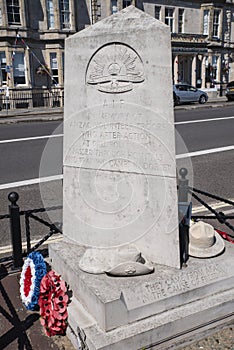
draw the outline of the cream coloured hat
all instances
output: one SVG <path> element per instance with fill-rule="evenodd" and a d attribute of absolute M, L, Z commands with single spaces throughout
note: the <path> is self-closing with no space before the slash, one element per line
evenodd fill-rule
<path fill-rule="evenodd" d="M 189 231 L 189 255 L 193 257 L 202 258 L 208 258 L 216 256 L 223 252 L 225 248 L 225 243 L 222 237 L 214 230 L 213 226 L 209 224 L 202 221 L 197 222 L 192 224 Z"/>

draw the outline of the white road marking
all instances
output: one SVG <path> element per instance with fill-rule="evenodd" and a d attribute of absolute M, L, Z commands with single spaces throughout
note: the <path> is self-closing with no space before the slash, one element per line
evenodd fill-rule
<path fill-rule="evenodd" d="M 52 236 L 46 241 L 42 244 L 42 246 L 51 243 L 55 243 L 59 241 L 63 238 L 62 234 L 55 234 Z M 13 252 L 12 251 L 12 245 L 7 245 L 9 246 L 4 246 L 0 247 L 0 254 L 7 253 Z M 32 240 L 31 243 L 32 248 L 40 239 L 38 237 L 38 240 Z M 22 248 L 24 251 L 27 247 L 27 243 L 26 242 L 22 242 Z"/>
<path fill-rule="evenodd" d="M 186 121 L 176 122 L 173 124 L 178 125 L 189 124 L 196 123 L 211 122 L 216 121 L 220 121 L 225 120 L 234 119 L 234 116 L 230 116 L 228 117 L 214 118 L 206 119 L 194 120 Z"/>
<path fill-rule="evenodd" d="M 227 203 L 215 202 L 213 203 L 208 203 L 212 208 L 216 210 L 217 209 L 225 208 L 226 207 L 230 207 L 231 205 Z M 203 205 L 195 207 L 192 208 L 192 212 L 193 214 L 208 211 L 207 207 L 206 209 Z M 231 198 L 227 200 L 232 201 L 234 202 L 234 199 L 232 198 Z M 232 211 L 234 210 L 233 208 Z"/>
<path fill-rule="evenodd" d="M 32 137 L 23 138 L 13 139 L 4 140 L 0 140 L 0 144 L 9 143 L 18 142 L 27 141 L 36 140 L 52 138 L 63 137 L 63 134 L 57 134 L 55 135 L 47 135 Z"/>
<path fill-rule="evenodd" d="M 2 140 L 0 140 L 0 144 L 3 143 L 9 143 L 26 141 L 43 139 L 50 138 L 63 137 L 63 134 L 58 134 L 54 135 L 47 135 L 31 137 L 14 139 Z M 176 122 L 173 124 L 177 125 L 190 124 L 195 123 L 199 123 L 215 121 L 226 120 L 230 119 L 234 119 L 234 116 L 228 116 L 230 117 L 212 118 L 208 119 L 192 120 L 188 121 Z"/>
<path fill-rule="evenodd" d="M 13 188 L 15 187 L 19 187 L 36 184 L 41 183 L 58 180 L 62 180 L 63 179 L 63 175 L 61 174 L 62 175 L 57 175 L 46 177 L 32 179 L 20 181 L 10 183 L 2 184 L 0 186 L 0 190 Z"/>
<path fill-rule="evenodd" d="M 41 182 L 45 182 L 59 180 L 63 179 L 63 175 L 58 175 L 50 176 L 48 177 L 31 179 L 20 181 L 9 183 L 1 184 L 0 186 L 0 190 L 2 189 L 6 189 L 30 185 L 37 184 Z M 231 146 L 227 146 L 223 147 L 197 151 L 181 154 L 176 155 L 176 159 L 180 159 L 198 156 L 227 151 L 234 150 L 234 145 L 229 145 Z M 52 135 L 35 137 L 25 138 L 6 140 L 1 140 L 0 143 L 6 143 L 22 141 L 26 141 L 30 140 L 41 139 L 57 137 L 61 137 L 64 135 L 62 134 L 58 134 L 56 135 Z"/>
<path fill-rule="evenodd" d="M 64 179 L 62 174 L 59 175 L 56 175 L 42 178 L 38 178 L 20 181 L 16 182 L 8 183 L 0 185 L 0 190 L 9 188 L 25 186 L 35 184 L 42 182 L 52 181 Z M 234 150 L 234 144 L 233 146 L 229 146 L 218 148 L 206 150 L 197 151 L 183 154 L 176 155 L 176 159 L 181 159 L 191 157 L 204 155 L 214 153 L 222 152 L 227 151 Z"/>
<path fill-rule="evenodd" d="M 226 210 L 222 211 L 225 215 L 229 215 L 234 213 L 234 209 L 228 209 L 230 210 Z"/>
<path fill-rule="evenodd" d="M 210 149 L 197 151 L 181 154 L 176 155 L 176 159 L 179 159 L 191 157 L 204 155 L 213 153 L 217 153 L 227 151 L 234 150 L 234 145 L 230 145 L 232 146 L 227 146 L 223 147 Z"/>

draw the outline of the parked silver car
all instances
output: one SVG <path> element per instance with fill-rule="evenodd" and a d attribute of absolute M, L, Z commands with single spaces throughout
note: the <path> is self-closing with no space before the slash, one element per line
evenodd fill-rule
<path fill-rule="evenodd" d="M 195 87 L 188 84 L 175 84 L 173 87 L 173 95 L 175 96 L 176 95 L 176 100 L 175 97 L 174 97 L 174 102 L 176 106 L 177 103 L 177 105 L 181 103 L 198 102 L 202 104 L 206 103 L 208 101 L 208 97 L 207 93 L 203 91 L 198 89 Z"/>

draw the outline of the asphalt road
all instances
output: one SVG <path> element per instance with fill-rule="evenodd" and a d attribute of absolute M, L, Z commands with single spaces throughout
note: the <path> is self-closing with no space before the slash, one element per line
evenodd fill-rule
<path fill-rule="evenodd" d="M 193 152 L 207 151 L 215 149 L 234 145 L 234 117 L 233 105 L 222 108 L 206 108 L 191 110 L 181 110 L 175 111 L 175 117 L 176 129 L 183 139 L 186 145 L 187 151 L 191 153 L 191 158 L 177 159 L 177 167 L 186 166 L 185 160 L 190 159 L 194 175 L 191 180 L 195 187 L 216 194 L 225 198 L 234 198 L 234 182 L 233 178 L 234 168 L 233 156 L 234 149 L 205 154 L 194 155 Z M 41 176 L 57 175 L 62 173 L 62 130 L 60 122 L 38 122 L 34 123 L 23 123 L 0 126 L 0 150 L 1 154 L 0 171 L 0 185 L 25 180 L 35 179 Z M 16 187 L 9 189 L 0 189 L 0 214 L 6 213 L 8 209 L 7 194 L 16 189 L 20 196 L 19 203 L 22 209 L 29 209 L 62 204 L 62 181 L 54 181 L 47 184 Z M 0 246 L 5 246 L 9 240 L 8 223 L 5 223 L 5 228 L 1 225 L 1 237 Z M 33 223 L 33 238 L 39 238 L 44 233 L 48 232 L 48 229 L 44 229 Z M 44 156 L 47 152 L 43 152 L 48 144 L 48 140 L 55 156 L 48 159 Z M 51 221 L 62 221 L 61 211 L 47 217 Z M 180 149 L 177 136 L 177 155 L 184 153 L 184 149 Z M 45 165 L 43 174 L 40 171 L 40 164 L 42 158 Z M 48 139 L 52 132 L 56 136 Z M 26 140 L 17 140 L 24 138 Z"/>
<path fill-rule="evenodd" d="M 233 134 L 234 130 L 234 106 L 228 106 L 224 108 L 216 108 L 198 109 L 186 111 L 186 110 L 175 111 L 175 117 L 176 129 L 179 133 L 187 146 L 189 152 L 234 145 L 234 138 Z M 177 150 L 177 154 L 181 153 L 179 148 Z"/>
<path fill-rule="evenodd" d="M 234 110 L 233 106 L 229 106 L 222 108 L 210 108 L 190 110 L 175 111 L 175 119 L 176 129 L 183 139 L 191 156 L 191 161 L 193 169 L 193 186 L 208 192 L 213 193 L 225 198 L 234 198 L 234 181 L 233 177 L 234 165 L 233 161 L 234 157 L 234 149 L 228 149 L 234 146 Z M 177 141 L 177 155 L 184 152 L 180 150 L 180 146 Z M 183 159 L 177 159 L 177 166 L 183 165 Z M 222 150 L 223 147 L 227 147 L 227 150 Z M 207 150 L 208 154 L 201 153 Z M 215 153 L 211 153 L 213 149 Z M 194 151 L 198 153 L 193 154 Z"/>
<path fill-rule="evenodd" d="M 38 178 L 40 175 L 40 163 L 48 140 L 50 140 L 50 146 L 56 149 L 56 159 L 53 159 L 53 162 L 48 165 L 46 173 L 44 171 L 44 176 L 56 175 L 62 173 L 62 137 L 60 136 L 49 139 L 48 137 L 52 134 L 57 135 L 61 135 L 62 131 L 60 122 L 44 122 L 40 123 L 36 122 L 37 123 L 23 123 L 11 125 L 0 125 L 0 150 L 1 154 L 0 171 L 0 184 L 6 184 L 6 183 Z M 41 139 L 42 136 L 46 137 Z"/>
<path fill-rule="evenodd" d="M 216 106 L 213 104 L 211 109 L 209 105 L 203 105 L 204 108 L 190 109 L 175 109 L 174 113 L 175 115 L 175 122 L 190 121 L 199 120 L 197 119 L 202 120 L 210 118 L 220 118 L 232 116 L 234 115 L 234 105 L 227 104 L 225 107 Z M 193 106 L 195 105 L 196 106 L 194 103 Z"/>
<path fill-rule="evenodd" d="M 1 154 L 0 171 L 0 184 L 4 184 L 19 181 L 60 174 L 62 173 L 62 124 L 59 122 L 37 122 L 35 123 L 22 123 L 10 125 L 1 125 L 0 130 L 0 150 Z M 214 149 L 234 145 L 234 139 L 233 135 L 234 127 L 234 113 L 233 106 L 228 106 L 224 108 L 207 108 L 191 110 L 183 110 L 175 111 L 175 121 L 177 134 L 176 141 L 176 153 L 178 154 L 197 151 Z M 201 155 L 191 158 L 193 164 L 196 183 L 208 190 L 212 190 L 214 181 L 205 181 L 204 175 L 209 173 L 211 168 L 213 178 L 217 174 L 217 183 L 226 181 L 228 172 L 232 169 L 232 150 L 215 154 Z M 40 169 L 40 164 L 43 166 L 48 160 L 42 157 L 48 149 L 48 139 L 50 148 L 55 150 L 55 157 L 50 158 L 47 165 Z M 180 147 L 179 134 L 184 141 L 186 149 Z M 221 169 L 225 171 L 226 176 L 219 177 Z M 52 134 L 59 137 L 48 138 Z M 203 178 L 204 184 L 200 183 Z M 178 160 L 178 165 L 182 162 Z"/>

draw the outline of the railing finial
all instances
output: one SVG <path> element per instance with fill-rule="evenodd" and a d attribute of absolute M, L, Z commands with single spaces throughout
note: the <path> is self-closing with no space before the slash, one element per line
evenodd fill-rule
<path fill-rule="evenodd" d="M 17 192 L 10 192 L 8 196 L 8 200 L 10 201 L 12 205 L 16 205 L 17 200 L 18 202 L 19 196 Z"/>
<path fill-rule="evenodd" d="M 181 168 L 179 171 L 179 173 L 181 177 L 181 178 L 185 180 L 188 173 L 188 170 L 185 168 Z"/>

